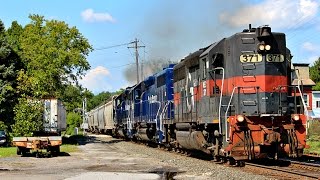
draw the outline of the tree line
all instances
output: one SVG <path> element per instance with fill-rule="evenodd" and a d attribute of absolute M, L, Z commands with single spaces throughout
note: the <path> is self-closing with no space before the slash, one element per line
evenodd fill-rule
<path fill-rule="evenodd" d="M 84 75 L 86 71 L 90 69 L 90 65 L 86 59 L 88 55 L 93 49 L 89 42 L 79 31 L 76 27 L 70 27 L 66 22 L 55 20 L 49 20 L 40 15 L 29 15 L 30 22 L 23 26 L 16 21 L 12 22 L 10 27 L 6 28 L 0 19 L 0 130 L 5 130 L 13 136 L 30 136 L 37 131 L 41 131 L 43 106 L 36 101 L 45 98 L 58 98 L 63 101 L 68 113 L 73 113 L 70 117 L 74 117 L 74 112 L 79 120 L 79 113 L 73 111 L 77 108 L 82 107 L 82 101 L 85 96 L 88 100 L 88 109 L 90 110 L 116 93 L 103 92 L 95 96 L 94 94 L 80 85 L 78 81 Z M 72 121 L 72 123 L 78 125 L 77 123 Z"/>

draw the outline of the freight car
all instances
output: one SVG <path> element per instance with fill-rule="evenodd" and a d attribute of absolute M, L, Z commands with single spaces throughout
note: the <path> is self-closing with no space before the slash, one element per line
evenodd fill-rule
<path fill-rule="evenodd" d="M 291 85 L 291 53 L 286 47 L 285 33 L 271 32 L 271 27 L 263 26 L 256 28 L 250 28 L 221 40 L 190 54 L 175 65 L 171 65 L 162 71 L 127 89 L 113 100 L 115 134 L 125 137 L 151 141 L 173 148 L 180 149 L 199 150 L 212 155 L 217 160 L 228 160 L 232 163 L 248 159 L 272 158 L 276 159 L 280 156 L 300 157 L 306 145 L 306 107 L 303 100 L 300 86 Z"/>
<path fill-rule="evenodd" d="M 111 134 L 113 132 L 111 131 L 115 129 L 114 127 L 115 123 L 113 121 L 114 112 L 113 111 L 113 100 L 112 100 L 108 102 L 104 104 L 103 104 L 92 110 L 88 113 L 88 123 L 89 131 L 97 133 Z"/>
<path fill-rule="evenodd" d="M 56 154 L 60 152 L 60 146 L 62 143 L 62 136 L 60 136 L 62 131 L 66 130 L 66 110 L 61 101 L 57 99 L 42 99 L 40 102 L 42 103 L 44 108 L 43 117 L 43 131 L 39 132 L 35 132 L 36 136 L 32 137 L 13 137 L 12 144 L 17 147 L 17 155 L 25 155 L 31 151 L 35 151 L 38 158 L 43 152 L 44 149 L 51 154 Z M 34 102 L 33 100 L 30 100 L 30 104 Z"/>

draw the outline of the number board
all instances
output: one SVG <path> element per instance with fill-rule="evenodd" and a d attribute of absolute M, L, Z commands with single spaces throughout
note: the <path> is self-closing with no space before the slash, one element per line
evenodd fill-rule
<path fill-rule="evenodd" d="M 260 54 L 242 54 L 240 57 L 240 62 L 245 63 L 251 63 L 262 62 L 262 55 Z"/>
<path fill-rule="evenodd" d="M 266 62 L 284 62 L 284 56 L 281 54 L 267 54 L 266 60 L 268 61 Z"/>

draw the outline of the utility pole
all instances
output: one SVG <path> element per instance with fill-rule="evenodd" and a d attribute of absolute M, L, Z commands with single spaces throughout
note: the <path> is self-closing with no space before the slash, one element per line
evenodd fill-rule
<path fill-rule="evenodd" d="M 135 37 L 135 41 L 128 43 L 130 44 L 134 44 L 134 46 L 132 47 L 127 47 L 130 48 L 135 48 L 135 53 L 136 67 L 137 83 L 138 83 L 140 82 L 139 77 L 139 57 L 138 48 L 144 47 L 146 46 L 139 46 L 138 44 L 139 40 L 136 38 Z"/>
<path fill-rule="evenodd" d="M 83 99 L 83 103 L 82 106 L 83 104 L 82 108 L 83 118 L 82 127 L 85 132 L 85 129 L 88 129 L 87 114 L 86 110 L 87 108 L 87 101 L 86 97 Z"/>

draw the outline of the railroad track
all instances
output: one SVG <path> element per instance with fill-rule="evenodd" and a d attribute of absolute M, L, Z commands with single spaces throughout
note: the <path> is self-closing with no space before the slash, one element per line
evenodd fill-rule
<path fill-rule="evenodd" d="M 267 176 L 269 176 L 282 179 L 318 179 L 320 180 L 320 165 L 318 164 L 310 163 L 288 160 L 280 160 L 283 162 L 279 164 L 269 165 L 265 165 L 249 162 L 245 162 L 245 163 L 244 167 L 238 167 L 240 168 L 251 169 L 250 171 L 251 173 L 260 174 Z M 165 151 L 172 152 L 185 156 L 187 155 L 191 158 L 195 158 L 199 159 L 198 156 L 192 153 L 186 153 L 186 151 L 170 151 L 167 150 Z M 213 160 L 208 157 L 209 158 L 207 158 L 202 155 L 200 159 L 206 161 L 208 161 Z M 220 162 L 215 162 L 221 164 L 225 164 L 229 166 L 231 166 L 226 163 Z M 160 149 L 165 150 L 164 148 L 160 148 Z M 231 165 L 234 166 L 236 165 Z"/>
<path fill-rule="evenodd" d="M 262 171 L 271 175 L 280 177 L 281 178 L 286 178 L 290 179 L 294 178 L 298 179 L 302 178 L 319 179 L 320 177 L 320 172 L 311 171 L 307 171 L 302 169 L 299 169 L 291 167 L 287 167 L 271 166 L 263 165 L 252 163 L 250 163 L 246 162 L 246 167 L 251 167 L 263 169 Z"/>
<path fill-rule="evenodd" d="M 290 160 L 291 165 L 289 166 L 296 168 L 296 169 L 300 169 L 312 171 L 320 173 L 320 164 L 311 163 L 305 162 L 296 161 L 294 160 Z"/>

